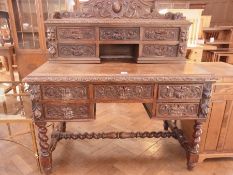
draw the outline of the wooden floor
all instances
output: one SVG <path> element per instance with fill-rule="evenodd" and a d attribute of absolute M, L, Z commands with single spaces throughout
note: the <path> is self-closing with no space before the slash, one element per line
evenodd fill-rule
<path fill-rule="evenodd" d="M 52 175 L 179 175 L 233 175 L 233 159 L 228 158 L 222 159 L 216 159 L 208 160 L 198 166 L 191 172 L 186 169 L 186 164 L 185 153 L 176 140 L 170 139 L 128 139 L 126 140 L 89 140 L 77 141 L 63 140 L 59 142 L 56 149 L 53 154 L 53 171 Z M 145 130 L 150 131 L 162 129 L 162 122 L 149 119 L 141 104 L 97 104 L 97 121 L 86 123 L 72 123 L 68 125 L 68 130 L 74 130 L 82 132 L 89 131 L 110 131 L 114 130 L 121 131 L 141 131 Z M 0 141 L 0 175 L 39 175 L 35 159 L 31 153 L 19 146 L 8 142 Z M 8 133 L 6 126 L 2 124 L 0 127 L 0 137 L 4 136 Z M 30 145 L 30 137 L 26 136 L 18 139 Z M 18 131 L 24 129 L 24 125 L 13 126 L 14 131 Z"/>

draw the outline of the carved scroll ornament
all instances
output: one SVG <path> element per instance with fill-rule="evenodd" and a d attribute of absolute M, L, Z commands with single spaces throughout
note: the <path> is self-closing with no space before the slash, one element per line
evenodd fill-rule
<path fill-rule="evenodd" d="M 178 49 L 176 45 L 160 45 L 150 44 L 146 44 L 144 45 L 143 46 L 143 56 L 159 56 L 176 57 L 177 55 L 177 51 Z"/>
<path fill-rule="evenodd" d="M 181 103 L 160 103 L 162 104 L 158 104 L 158 116 L 169 116 L 178 117 L 197 116 L 198 114 L 198 110 L 199 104 L 195 104 L 189 103 L 191 104 Z"/>
<path fill-rule="evenodd" d="M 80 28 L 76 28 L 72 27 L 74 28 L 58 28 L 58 38 L 61 40 L 83 40 L 81 39 L 88 40 L 94 40 L 95 38 L 95 28 L 83 28 L 85 27 Z"/>
<path fill-rule="evenodd" d="M 140 38 L 140 33 L 139 28 L 101 28 L 100 31 L 100 39 L 103 40 L 139 40 Z"/>
<path fill-rule="evenodd" d="M 200 99 L 202 95 L 203 86 L 201 85 L 160 85 L 159 88 L 159 99 Z"/>
<path fill-rule="evenodd" d="M 145 99 L 152 98 L 153 96 L 153 86 L 151 85 L 96 85 L 94 89 L 95 98 L 98 99 Z"/>
<path fill-rule="evenodd" d="M 66 86 L 62 86 L 46 85 L 48 86 L 43 86 L 43 95 L 44 99 L 63 99 L 67 100 L 74 99 L 87 99 L 87 88 L 86 86 L 72 87 Z"/>
<path fill-rule="evenodd" d="M 83 119 L 88 118 L 88 105 L 85 104 L 81 105 L 76 105 L 72 104 L 66 105 L 57 105 L 49 104 L 45 106 L 45 115 L 46 119 L 55 119 L 66 120 L 79 119 Z"/>
<path fill-rule="evenodd" d="M 92 56 L 92 57 L 95 56 L 95 45 L 74 45 L 76 44 L 70 45 L 60 44 L 59 47 L 59 56 L 64 57 L 77 57 Z"/>
<path fill-rule="evenodd" d="M 149 5 L 145 2 L 142 0 L 91 0 L 89 1 L 81 4 L 81 11 L 77 12 L 55 12 L 52 16 L 53 19 L 70 18 L 120 18 L 151 19 L 161 19 L 182 20 L 186 18 L 180 13 L 168 13 L 164 15 L 158 13 L 158 11 L 154 9 L 152 10 L 150 5 Z"/>
<path fill-rule="evenodd" d="M 143 35 L 145 40 L 178 40 L 179 34 L 179 28 L 145 28 L 144 31 L 144 35 Z"/>

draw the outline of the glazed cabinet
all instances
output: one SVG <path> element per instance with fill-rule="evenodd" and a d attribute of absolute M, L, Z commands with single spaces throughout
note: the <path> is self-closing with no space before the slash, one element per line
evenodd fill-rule
<path fill-rule="evenodd" d="M 47 55 L 46 36 L 44 22 L 48 17 L 51 12 L 58 11 L 71 10 L 77 8 L 77 3 L 73 4 L 72 1 L 60 0 L 42 0 L 44 1 L 38 0 L 7 0 L 8 11 L 10 18 L 10 22 L 16 54 L 18 67 L 20 73 L 22 77 L 24 77 L 42 64 L 47 60 Z"/>

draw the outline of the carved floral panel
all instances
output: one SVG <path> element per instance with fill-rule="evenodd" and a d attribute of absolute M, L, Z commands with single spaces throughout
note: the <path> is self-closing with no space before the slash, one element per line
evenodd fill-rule
<path fill-rule="evenodd" d="M 159 40 L 157 41 L 164 40 L 177 41 L 179 37 L 179 32 L 180 32 L 179 28 L 144 28 L 143 37 L 144 40 L 156 40 L 154 41 Z"/>
<path fill-rule="evenodd" d="M 60 40 L 71 40 L 75 41 L 80 40 L 95 40 L 95 28 L 90 28 L 92 27 L 86 28 L 84 27 L 80 28 L 82 27 L 76 28 L 64 28 L 60 27 L 62 28 L 58 28 L 57 33 L 59 41 Z"/>
<path fill-rule="evenodd" d="M 100 28 L 100 40 L 139 40 L 140 38 L 140 32 L 139 28 Z"/>
<path fill-rule="evenodd" d="M 87 86 L 66 86 L 48 85 L 44 85 L 43 87 L 42 85 L 43 98 L 46 99 L 57 99 L 68 100 L 83 99 L 87 99 L 88 97 L 88 90 Z"/>
<path fill-rule="evenodd" d="M 96 46 L 94 45 L 83 45 L 71 44 L 73 45 L 69 44 L 59 44 L 59 56 L 62 57 L 87 57 L 91 56 L 89 57 L 94 57 L 96 53 Z"/>
<path fill-rule="evenodd" d="M 94 97 L 97 99 L 151 99 L 153 96 L 153 85 L 96 85 L 94 88 Z"/>
<path fill-rule="evenodd" d="M 151 56 L 166 57 L 176 57 L 177 55 L 178 50 L 178 46 L 174 45 L 164 45 L 148 44 L 144 44 L 143 46 L 142 55 L 147 57 Z"/>
<path fill-rule="evenodd" d="M 201 99 L 203 89 L 203 85 L 159 85 L 159 92 L 158 99 L 167 100 L 173 99 L 176 100 L 190 100 Z"/>
<path fill-rule="evenodd" d="M 45 115 L 45 119 L 58 120 L 64 120 L 81 119 L 85 119 L 90 118 L 89 115 L 89 105 L 87 104 L 46 104 L 44 105 Z"/>
<path fill-rule="evenodd" d="M 157 116 L 160 117 L 162 116 L 167 117 L 171 116 L 172 117 L 188 117 L 186 116 L 196 117 L 198 116 L 199 104 L 200 103 L 194 104 L 196 103 L 158 103 L 157 106 Z"/>

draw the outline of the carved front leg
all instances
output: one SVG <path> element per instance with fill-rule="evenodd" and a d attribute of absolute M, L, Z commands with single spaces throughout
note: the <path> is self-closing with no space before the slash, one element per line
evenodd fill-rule
<path fill-rule="evenodd" d="M 47 132 L 46 122 L 36 122 L 36 124 L 38 128 L 38 134 L 40 149 L 40 160 L 42 168 L 45 173 L 45 174 L 49 174 L 51 172 L 52 166 L 52 157 L 51 153 L 49 149 L 48 139 Z"/>
<path fill-rule="evenodd" d="M 198 161 L 199 155 L 199 145 L 201 137 L 200 137 L 202 133 L 202 128 L 201 130 L 202 122 L 198 121 L 195 121 L 194 127 L 193 140 L 191 146 L 190 144 L 190 148 L 187 153 L 187 166 L 189 170 L 192 170 L 196 165 Z"/>

